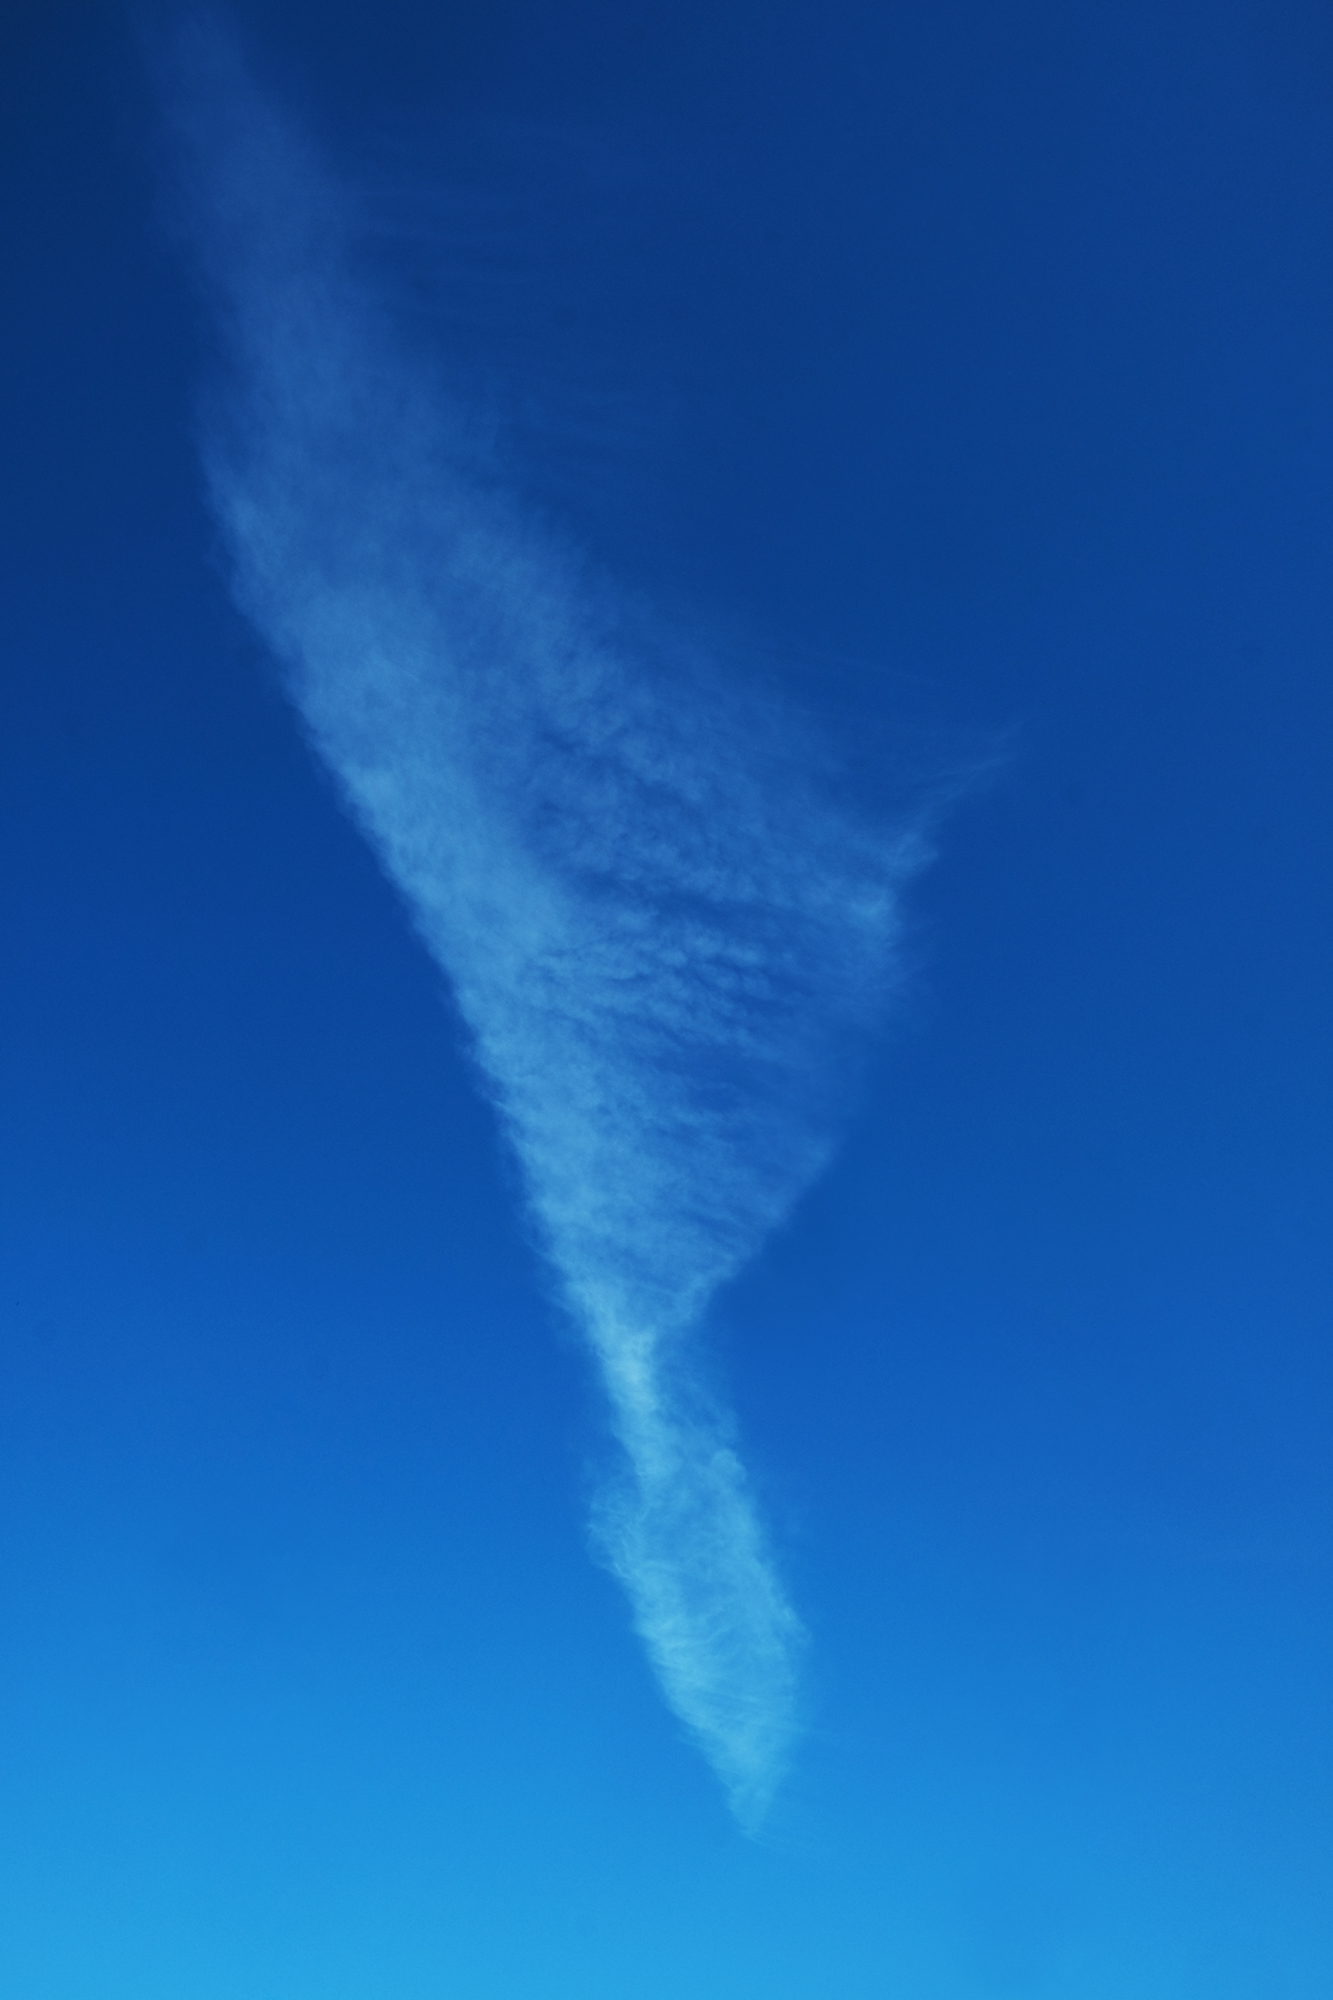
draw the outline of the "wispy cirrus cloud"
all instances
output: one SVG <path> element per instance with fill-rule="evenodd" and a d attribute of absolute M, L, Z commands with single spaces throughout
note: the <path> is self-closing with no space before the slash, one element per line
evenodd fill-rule
<path fill-rule="evenodd" d="M 187 221 L 228 352 L 227 391 L 214 402 L 205 454 L 210 495 L 230 549 L 238 601 L 279 660 L 310 739 L 453 989 L 476 1065 L 521 1168 L 531 1215 L 561 1294 L 598 1364 L 624 1462 L 596 1507 L 595 1540 L 625 1590 L 666 1699 L 706 1752 L 743 1823 L 758 1821 L 781 1774 L 796 1727 L 801 1628 L 780 1581 L 728 1418 L 702 1386 L 691 1345 L 713 1296 L 755 1253 L 830 1159 L 863 1052 L 899 982 L 901 889 L 928 857 L 922 814 L 876 825 L 837 805 L 797 717 L 743 689 L 642 605 L 618 594 L 505 491 L 468 448 L 468 412 L 406 343 L 350 253 L 350 200 L 282 115 L 253 88 L 224 30 L 198 19 L 181 29 L 160 67 Z"/>

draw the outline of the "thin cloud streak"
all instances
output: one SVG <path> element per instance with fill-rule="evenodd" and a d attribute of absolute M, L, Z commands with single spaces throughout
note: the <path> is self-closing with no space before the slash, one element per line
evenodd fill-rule
<path fill-rule="evenodd" d="M 468 416 L 407 348 L 354 263 L 351 201 L 248 81 L 224 32 L 195 22 L 160 67 L 177 150 L 181 207 L 225 337 L 229 389 L 212 407 L 206 452 L 210 496 L 231 553 L 238 600 L 279 661 L 310 738 L 452 987 L 478 1069 L 522 1170 L 531 1216 L 563 1299 L 597 1361 L 624 1461 L 596 1506 L 595 1542 L 622 1585 L 667 1700 L 712 1762 L 742 1823 L 757 1824 L 782 1773 L 796 1729 L 801 1628 L 777 1574 L 729 1421 L 702 1386 L 691 1345 L 714 1294 L 750 1259 L 829 1161 L 865 1049 L 900 979 L 900 889 L 928 857 L 921 814 L 886 831 L 836 808 L 798 718 L 727 684 L 700 651 L 612 590 L 505 490 L 471 445 Z"/>

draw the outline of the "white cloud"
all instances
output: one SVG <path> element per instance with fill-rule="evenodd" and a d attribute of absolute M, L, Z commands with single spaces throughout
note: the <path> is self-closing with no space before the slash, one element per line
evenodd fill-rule
<path fill-rule="evenodd" d="M 623 1585 L 667 1700 L 712 1761 L 743 1821 L 762 1813 L 795 1732 L 800 1627 L 781 1586 L 728 1424 L 698 1388 L 689 1342 L 717 1289 L 745 1264 L 829 1160 L 860 1054 L 896 984 L 900 888 L 926 857 L 919 825 L 873 829 L 832 802 L 796 718 L 729 685 L 710 661 L 602 584 L 468 460 L 466 417 L 401 342 L 346 249 L 346 200 L 243 75 L 223 36 L 197 27 L 175 49 L 168 84 L 192 229 L 230 347 L 231 389 L 213 424 L 208 477 L 244 608 L 280 660 L 309 735 L 454 991 L 476 1062 L 522 1170 L 531 1213 L 563 1296 L 599 1363 L 625 1465 L 597 1508 L 596 1541 Z"/>

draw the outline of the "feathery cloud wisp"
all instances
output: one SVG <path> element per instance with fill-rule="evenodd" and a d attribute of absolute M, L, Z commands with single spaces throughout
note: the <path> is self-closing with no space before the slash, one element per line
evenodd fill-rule
<path fill-rule="evenodd" d="M 700 1386 L 689 1343 L 714 1294 L 755 1252 L 829 1160 L 859 1059 L 896 983 L 901 886 L 926 858 L 920 818 L 877 828 L 833 803 L 794 718 L 720 677 L 696 650 L 608 588 L 475 465 L 462 412 L 402 341 L 349 254 L 346 198 L 246 77 L 223 34 L 198 24 L 181 35 L 166 70 L 186 210 L 229 350 L 230 392 L 216 410 L 206 457 L 211 497 L 231 551 L 239 602 L 279 659 L 310 738 L 452 987 L 480 1070 L 522 1171 L 531 1213 L 562 1294 L 599 1364 L 624 1465 L 597 1508 L 596 1541 L 625 1590 L 667 1700 L 705 1750 L 743 1822 L 762 1814 L 793 1737 L 801 1628 L 783 1592 L 726 1418 Z"/>

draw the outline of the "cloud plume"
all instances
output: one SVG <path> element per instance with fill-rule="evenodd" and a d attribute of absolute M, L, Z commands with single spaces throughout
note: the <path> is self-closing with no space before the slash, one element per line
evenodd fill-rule
<path fill-rule="evenodd" d="M 901 887 L 926 858 L 920 815 L 887 826 L 843 809 L 796 716 L 736 680 L 637 601 L 615 591 L 494 477 L 437 368 L 407 343 L 355 258 L 349 198 L 247 78 L 224 34 L 198 23 L 181 33 L 163 67 L 182 203 L 226 350 L 226 389 L 212 403 L 205 464 L 240 603 L 278 660 L 306 732 L 452 988 L 475 1062 L 521 1170 L 532 1222 L 564 1303 L 596 1359 L 623 1459 L 596 1508 L 596 1544 L 623 1586 L 666 1699 L 714 1765 L 742 1822 L 758 1820 L 780 1775 L 795 1730 L 801 1629 L 782 1589 L 729 1422 L 695 1365 L 697 1331 L 717 1290 L 743 1267 L 829 1161 L 863 1054 L 899 977 Z"/>

